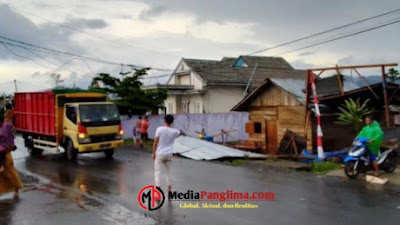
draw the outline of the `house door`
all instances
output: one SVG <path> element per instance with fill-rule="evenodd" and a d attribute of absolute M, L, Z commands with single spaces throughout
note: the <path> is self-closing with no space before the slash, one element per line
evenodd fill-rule
<path fill-rule="evenodd" d="M 265 125 L 266 145 L 266 151 L 270 153 L 276 153 L 278 148 L 277 137 L 277 125 L 276 121 L 265 121 Z"/>

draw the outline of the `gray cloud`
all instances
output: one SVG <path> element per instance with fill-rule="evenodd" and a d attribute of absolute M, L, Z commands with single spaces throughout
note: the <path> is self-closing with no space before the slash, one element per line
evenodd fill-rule
<path fill-rule="evenodd" d="M 306 70 L 304 69 L 316 68 L 317 66 L 317 65 L 310 63 L 309 63 L 302 59 L 298 60 L 297 60 L 289 62 L 295 69 L 301 69 Z"/>
<path fill-rule="evenodd" d="M 152 7 L 150 9 L 146 9 L 142 10 L 138 17 L 139 19 L 144 20 L 149 20 L 153 19 L 153 18 L 161 15 L 165 12 L 167 11 L 167 7 L 160 5 Z"/>
<path fill-rule="evenodd" d="M 309 56 L 315 53 L 311 52 L 301 52 L 303 53 L 299 53 L 298 56 L 300 57 Z"/>
<path fill-rule="evenodd" d="M 101 29 L 107 27 L 107 23 L 104 20 L 100 19 L 93 19 L 77 18 L 73 18 L 65 23 L 64 25 L 71 26 L 69 27 L 84 29 L 82 28 L 95 29 Z"/>
<path fill-rule="evenodd" d="M 31 21 L 31 20 L 7 7 L 0 6 L 0 27 L 1 35 L 12 39 L 30 43 L 41 46 L 71 52 L 77 54 L 83 54 L 87 51 L 84 47 L 71 40 L 71 37 L 75 32 L 69 29 L 65 29 L 63 26 L 51 23 L 46 23 L 38 26 Z M 13 59 L 25 61 L 30 59 L 25 58 L 37 58 L 33 61 L 41 61 L 36 55 L 23 49 L 7 45 L 8 49 L 1 45 L 0 48 L 0 59 Z M 90 19 L 74 18 L 61 25 L 72 27 L 78 29 L 100 29 L 106 27 L 107 25 L 105 21 L 100 19 Z M 57 56 L 53 56 L 51 61 L 65 61 L 65 58 L 61 59 Z M 47 55 L 47 53 L 39 52 L 35 52 L 36 54 L 43 55 Z M 26 57 L 20 57 L 15 55 L 22 55 Z M 47 63 L 42 61 L 42 64 L 49 64 Z M 10 50 L 15 53 L 10 53 Z"/>

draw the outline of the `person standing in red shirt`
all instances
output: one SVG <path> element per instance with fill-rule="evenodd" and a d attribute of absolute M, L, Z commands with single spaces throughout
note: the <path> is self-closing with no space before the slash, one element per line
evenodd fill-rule
<path fill-rule="evenodd" d="M 150 124 L 149 125 L 149 120 L 148 116 L 145 116 L 144 120 L 141 120 L 140 127 L 140 137 L 141 135 L 140 143 L 140 147 L 143 148 L 143 140 L 148 140 L 148 128 Z"/>

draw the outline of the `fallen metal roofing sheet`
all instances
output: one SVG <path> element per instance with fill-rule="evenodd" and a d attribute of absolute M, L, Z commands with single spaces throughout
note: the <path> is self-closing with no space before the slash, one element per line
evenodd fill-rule
<path fill-rule="evenodd" d="M 266 155 L 244 151 L 236 149 L 206 141 L 186 136 L 182 136 L 177 138 L 174 144 L 174 152 L 183 156 L 189 158 L 196 160 L 212 160 L 220 158 L 229 157 L 238 157 L 261 158 L 265 158 Z"/>

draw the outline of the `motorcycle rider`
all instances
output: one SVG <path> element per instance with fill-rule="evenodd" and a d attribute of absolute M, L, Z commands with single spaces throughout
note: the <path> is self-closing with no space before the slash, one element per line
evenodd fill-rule
<path fill-rule="evenodd" d="M 372 115 L 367 115 L 365 118 L 366 127 L 365 125 L 356 138 L 364 137 L 369 139 L 369 143 L 367 143 L 367 147 L 370 153 L 369 156 L 369 160 L 371 161 L 374 168 L 374 176 L 379 176 L 380 174 L 378 165 L 377 161 L 377 157 L 379 153 L 382 142 L 383 142 L 384 134 L 380 127 L 379 123 L 373 119 Z"/>

